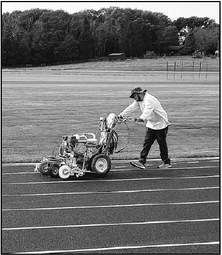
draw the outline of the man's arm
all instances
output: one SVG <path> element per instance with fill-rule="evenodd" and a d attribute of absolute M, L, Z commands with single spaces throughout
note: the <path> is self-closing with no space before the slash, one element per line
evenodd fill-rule
<path fill-rule="evenodd" d="M 137 108 L 138 110 L 138 106 L 139 106 L 137 102 L 136 101 L 135 99 L 134 102 L 131 104 L 124 110 L 119 114 L 119 116 L 126 117 L 130 116 L 132 112 L 136 110 Z"/>

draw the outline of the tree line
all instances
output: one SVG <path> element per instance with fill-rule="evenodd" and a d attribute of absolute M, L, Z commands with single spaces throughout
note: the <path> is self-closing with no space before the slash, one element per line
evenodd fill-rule
<path fill-rule="evenodd" d="M 208 54 L 213 54 L 219 48 L 219 25 L 213 20 L 207 17 L 199 18 L 201 17 L 179 18 L 173 21 L 162 13 L 126 8 L 111 7 L 98 10 L 86 10 L 76 13 L 70 14 L 62 10 L 33 9 L 25 11 L 17 11 L 2 14 L 2 66 L 20 66 L 28 64 L 39 65 L 43 63 L 50 64 L 58 62 L 77 61 L 105 57 L 109 54 L 115 52 L 124 52 L 127 57 L 141 57 L 148 51 L 152 51 L 160 55 L 166 53 L 170 46 L 181 46 L 181 54 L 188 54 L 196 50 L 200 50 Z"/>

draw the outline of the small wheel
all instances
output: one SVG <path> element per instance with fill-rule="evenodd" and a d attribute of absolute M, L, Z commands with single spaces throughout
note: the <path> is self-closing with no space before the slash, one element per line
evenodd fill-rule
<path fill-rule="evenodd" d="M 70 174 L 71 170 L 69 166 L 65 165 L 64 165 L 60 167 L 59 170 L 59 174 L 60 178 L 65 179 L 69 178 L 70 176 Z"/>
<path fill-rule="evenodd" d="M 110 171 L 111 167 L 111 162 L 110 157 L 104 154 L 99 154 L 95 156 L 94 156 L 91 163 L 91 170 L 101 176 L 105 176 Z"/>
<path fill-rule="evenodd" d="M 39 166 L 39 171 L 44 175 L 48 175 L 51 169 L 51 164 L 49 162 L 45 161 L 46 162 L 42 162 Z"/>
<path fill-rule="evenodd" d="M 49 173 L 51 177 L 55 178 L 59 177 L 59 165 L 55 164 L 57 165 L 53 165 L 51 168 L 51 169 Z"/>

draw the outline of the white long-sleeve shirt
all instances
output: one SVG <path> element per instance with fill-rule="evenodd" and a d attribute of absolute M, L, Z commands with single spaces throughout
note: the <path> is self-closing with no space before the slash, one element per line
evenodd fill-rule
<path fill-rule="evenodd" d="M 164 129 L 165 128 L 169 125 L 170 125 L 166 111 L 163 109 L 160 103 L 155 97 L 151 95 L 146 92 L 143 101 L 141 101 L 137 102 L 136 100 L 120 113 L 121 116 L 125 117 L 129 117 L 133 111 L 134 111 L 140 107 L 140 108 L 142 112 L 141 116 L 139 118 L 144 119 L 142 120 L 147 121 L 146 127 L 156 130 Z"/>

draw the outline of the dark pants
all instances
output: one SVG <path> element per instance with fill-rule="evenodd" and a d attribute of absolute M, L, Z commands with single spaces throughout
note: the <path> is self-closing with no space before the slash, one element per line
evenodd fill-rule
<path fill-rule="evenodd" d="M 170 160 L 168 156 L 168 149 L 166 141 L 166 139 L 168 131 L 168 127 L 165 128 L 160 130 L 154 130 L 148 127 L 145 136 L 145 138 L 142 151 L 141 150 L 140 156 L 140 160 L 142 163 L 146 163 L 146 159 L 150 150 L 151 147 L 156 139 L 159 145 L 160 153 L 161 158 L 165 164 L 170 164 Z"/>

